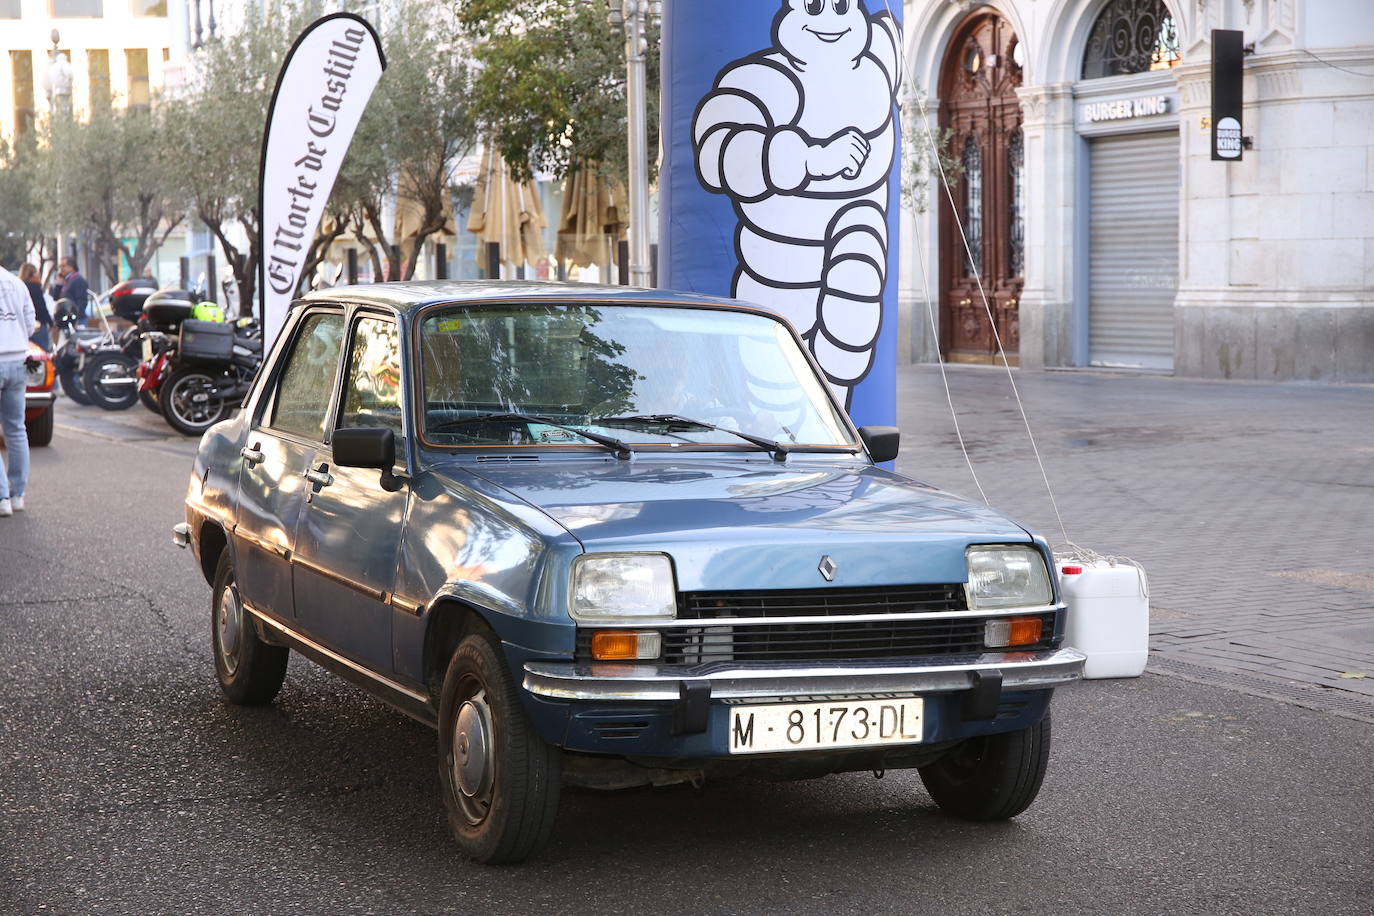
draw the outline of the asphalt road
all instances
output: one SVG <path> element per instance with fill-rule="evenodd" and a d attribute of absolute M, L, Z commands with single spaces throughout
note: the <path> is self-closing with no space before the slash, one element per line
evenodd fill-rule
<path fill-rule="evenodd" d="M 566 792 L 550 847 L 527 866 L 488 869 L 462 860 L 450 841 L 439 797 L 434 733 L 296 657 L 277 704 L 255 711 L 221 701 L 210 658 L 208 587 L 167 535 L 177 520 L 192 447 L 131 416 L 123 438 L 98 415 L 68 409 L 51 448 L 35 450 L 28 512 L 0 521 L 0 910 L 4 913 L 1037 913 L 1263 913 L 1370 914 L 1374 909 L 1374 730 L 1366 723 L 1165 676 L 1083 683 L 1056 696 L 1052 766 L 1036 806 L 1010 824 L 959 823 L 939 815 L 914 773 L 845 776 L 798 783 L 746 781 L 614 793 Z"/>

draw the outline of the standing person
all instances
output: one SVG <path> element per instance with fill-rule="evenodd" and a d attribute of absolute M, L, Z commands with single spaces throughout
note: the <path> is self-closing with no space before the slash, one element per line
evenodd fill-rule
<path fill-rule="evenodd" d="M 38 269 L 32 263 L 24 263 L 20 268 L 18 276 L 28 290 L 34 309 L 39 328 L 30 339 L 47 351 L 51 351 L 51 336 L 50 332 L 53 322 L 47 306 L 43 290 L 40 282 Z"/>
<path fill-rule="evenodd" d="M 63 256 L 60 261 L 59 270 L 59 275 L 62 279 L 62 284 L 58 297 L 68 299 L 79 324 L 83 324 L 86 318 L 89 289 L 87 281 L 80 273 L 72 256 Z"/>
<path fill-rule="evenodd" d="M 0 477 L 0 517 L 6 517 L 23 510 L 29 463 L 29 444 L 24 419 L 27 376 L 25 364 L 28 354 L 29 337 L 35 327 L 35 313 L 29 291 L 20 279 L 0 265 L 0 429 L 4 434 L 7 451 L 7 474 Z"/>

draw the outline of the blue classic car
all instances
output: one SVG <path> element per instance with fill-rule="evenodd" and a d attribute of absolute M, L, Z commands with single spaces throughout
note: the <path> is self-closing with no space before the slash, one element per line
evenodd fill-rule
<path fill-rule="evenodd" d="M 232 703 L 268 704 L 282 687 L 290 649 L 320 663 L 436 729 L 443 796 L 459 847 L 480 862 L 521 861 L 549 838 L 562 785 L 614 788 L 744 774 L 805 778 L 840 772 L 917 768 L 933 799 L 950 814 L 973 819 L 1011 818 L 1033 802 L 1047 765 L 1052 689 L 1080 677 L 1084 656 L 1061 645 L 1065 615 L 1046 542 L 996 512 L 879 467 L 897 454 L 895 428 L 853 428 L 794 329 L 772 313 L 737 302 L 658 291 L 543 284 L 433 282 L 322 290 L 296 302 L 240 413 L 204 434 L 175 539 L 192 547 L 212 591 L 213 652 L 219 683 Z"/>

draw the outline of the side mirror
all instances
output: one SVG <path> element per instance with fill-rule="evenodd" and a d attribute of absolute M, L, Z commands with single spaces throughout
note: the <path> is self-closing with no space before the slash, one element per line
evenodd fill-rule
<path fill-rule="evenodd" d="M 388 428 L 364 428 L 341 429 L 334 431 L 332 446 L 335 463 L 340 466 L 350 467 L 373 468 L 389 471 L 393 468 L 396 458 L 396 447 L 394 432 Z"/>
<path fill-rule="evenodd" d="M 900 435 L 898 428 L 891 426 L 865 426 L 858 429 L 861 439 L 875 464 L 894 460 L 899 453 Z"/>

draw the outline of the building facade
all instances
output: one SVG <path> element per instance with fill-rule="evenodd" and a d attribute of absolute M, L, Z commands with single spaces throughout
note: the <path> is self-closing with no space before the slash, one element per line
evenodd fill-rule
<path fill-rule="evenodd" d="M 1236 379 L 1374 381 L 1374 3 L 1356 0 L 915 0 L 905 10 L 908 59 L 914 85 L 925 95 L 908 116 L 922 119 L 908 136 L 939 144 L 952 168 L 947 191 L 935 176 L 929 211 L 909 214 L 903 242 L 902 348 L 912 360 L 994 361 L 999 341 L 1013 363 L 1029 369 L 1090 367 Z M 1213 161 L 1211 144 L 1211 42 L 1213 29 L 1241 30 L 1245 44 L 1243 130 L 1246 144 L 1239 161 Z"/>

